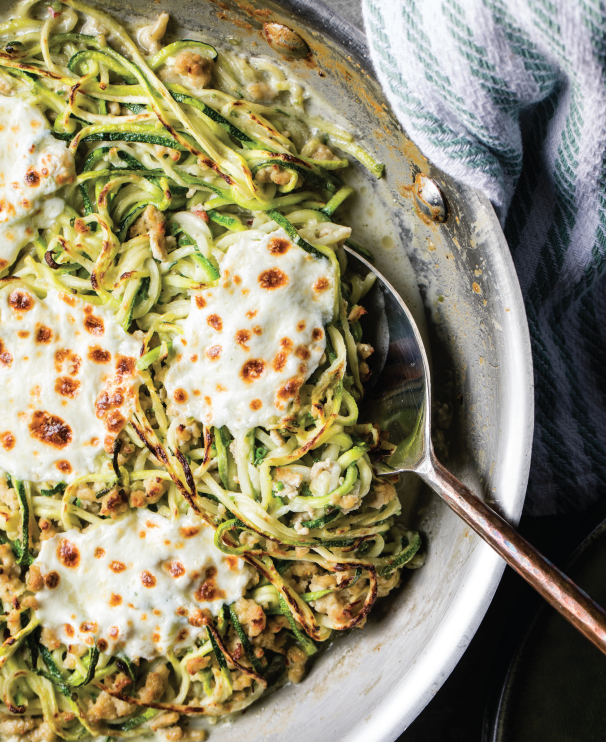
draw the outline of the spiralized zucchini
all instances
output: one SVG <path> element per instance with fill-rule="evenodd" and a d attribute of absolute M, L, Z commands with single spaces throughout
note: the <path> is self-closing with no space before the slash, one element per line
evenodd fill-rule
<path fill-rule="evenodd" d="M 0 92 L 37 104 L 76 158 L 78 179 L 64 189 L 65 209 L 51 229 L 39 231 L 13 267 L 0 272 L 0 291 L 20 283 L 41 297 L 53 287 L 110 308 L 125 331 L 141 333 L 142 349 L 138 367 L 144 380 L 134 414 L 100 469 L 66 486 L 13 481 L 9 471 L 0 483 L 0 555 L 6 641 L 0 646 L 1 734 L 9 736 L 17 719 L 38 739 L 140 738 L 160 728 L 177 729 L 180 715 L 214 718 L 245 708 L 276 682 L 301 679 L 306 659 L 337 631 L 363 626 L 374 601 L 397 585 L 401 568 L 421 566 L 420 537 L 395 522 L 401 508 L 392 483 L 377 479 L 370 453 L 389 454 L 390 447 L 376 427 L 357 421 L 370 346 L 361 342 L 361 302 L 372 283 L 347 272 L 343 242 L 365 251 L 350 240 L 351 229 L 333 218 L 353 190 L 338 177 L 353 155 L 379 177 L 383 169 L 344 129 L 306 115 L 302 87 L 273 62 L 219 51 L 200 41 L 180 40 L 161 47 L 166 13 L 139 35 L 144 51 L 115 19 L 76 0 L 37 5 L 28 0 L 0 28 Z M 328 258 L 340 279 L 324 359 L 284 418 L 270 429 L 255 429 L 234 439 L 228 431 L 170 417 L 163 380 L 193 294 L 218 282 L 220 257 L 247 228 L 271 232 L 282 227 L 301 248 Z M 36 618 L 32 575 L 27 572 L 40 546 L 40 527 L 49 534 L 72 528 L 92 528 L 135 507 L 148 507 L 171 520 L 192 509 L 214 529 L 217 549 L 246 560 L 257 572 L 243 600 L 224 608 L 217 620 L 209 619 L 205 638 L 185 652 L 138 664 L 88 648 L 57 647 Z M 200 731 L 176 731 L 170 739 L 203 739 Z"/>

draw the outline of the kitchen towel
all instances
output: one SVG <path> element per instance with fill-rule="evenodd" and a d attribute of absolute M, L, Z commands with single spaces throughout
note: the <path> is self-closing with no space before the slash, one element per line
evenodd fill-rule
<path fill-rule="evenodd" d="M 536 421 L 526 512 L 536 516 L 582 510 L 606 493 L 606 124 L 606 9 L 602 0 L 363 0 L 363 14 L 371 53 L 377 74 L 403 127 L 430 160 L 453 177 L 483 191 L 490 198 L 501 221 L 517 270 L 527 311 L 534 360 Z"/>

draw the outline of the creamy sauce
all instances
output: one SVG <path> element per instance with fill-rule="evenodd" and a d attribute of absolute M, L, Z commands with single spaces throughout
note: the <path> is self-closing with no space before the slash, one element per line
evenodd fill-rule
<path fill-rule="evenodd" d="M 37 107 L 18 98 L 0 96 L 0 271 L 14 262 L 19 250 L 35 236 L 35 228 L 50 227 L 65 207 L 62 198 L 51 196 L 61 187 L 73 181 L 75 174 L 73 157 L 63 141 L 59 141 L 51 135 L 47 121 Z"/>
<path fill-rule="evenodd" d="M 216 616 L 222 605 L 230 604 L 242 596 L 251 575 L 251 569 L 237 557 L 222 554 L 214 545 L 212 528 L 196 517 L 180 516 L 174 523 L 148 510 L 137 510 L 118 522 L 105 524 L 81 533 L 75 530 L 59 534 L 44 542 L 36 562 L 45 580 L 45 587 L 36 594 L 38 619 L 65 644 L 95 644 L 105 653 L 125 652 L 130 658 L 142 657 L 148 659 L 164 655 L 171 649 L 189 647 L 204 631 L 204 608 Z"/>
<path fill-rule="evenodd" d="M 31 291 L 17 287 L 3 291 L 0 300 L 0 385 L 4 399 L 0 409 L 0 467 L 18 479 L 34 481 L 71 481 L 77 476 L 96 471 L 95 458 L 103 451 L 111 452 L 114 440 L 130 415 L 140 379 L 135 367 L 141 343 L 125 333 L 116 323 L 110 310 L 88 304 L 69 294 L 51 291 L 45 299 L 39 299 Z"/>
<path fill-rule="evenodd" d="M 282 229 L 267 235 L 259 231 L 249 231 L 230 247 L 221 264 L 221 278 L 218 286 L 206 290 L 192 298 L 192 309 L 184 325 L 184 336 L 175 342 L 176 357 L 164 382 L 173 410 L 184 417 L 192 417 L 204 423 L 219 427 L 225 425 L 234 433 L 273 422 L 286 413 L 301 386 L 318 366 L 325 349 L 324 324 L 331 320 L 334 297 L 334 275 L 328 259 L 313 257 L 292 242 Z"/>

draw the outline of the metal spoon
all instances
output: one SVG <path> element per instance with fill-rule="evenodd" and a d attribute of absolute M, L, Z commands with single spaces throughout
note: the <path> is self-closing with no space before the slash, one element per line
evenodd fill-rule
<path fill-rule="evenodd" d="M 361 416 L 389 431 L 389 441 L 397 446 L 382 475 L 415 472 L 479 535 L 568 621 L 606 655 L 606 612 L 564 574 L 530 544 L 510 525 L 440 464 L 434 453 L 430 433 L 430 379 L 428 363 L 419 331 L 405 303 L 386 279 L 369 262 L 346 246 L 349 268 L 364 276 L 370 271 L 379 278 L 364 299 L 364 307 L 367 311 L 365 335 L 373 338 L 374 353 L 368 360 L 372 372 Z"/>

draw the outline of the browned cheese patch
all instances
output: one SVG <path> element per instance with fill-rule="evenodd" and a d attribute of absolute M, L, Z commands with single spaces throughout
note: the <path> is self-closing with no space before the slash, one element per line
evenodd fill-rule
<path fill-rule="evenodd" d="M 249 351 L 250 349 L 247 344 L 251 337 L 251 331 L 244 329 L 237 331 L 235 337 L 236 343 L 241 346 L 244 350 Z"/>
<path fill-rule="evenodd" d="M 203 309 L 206 305 L 206 301 L 202 295 L 197 295 L 195 298 L 195 302 L 198 309 Z"/>
<path fill-rule="evenodd" d="M 60 542 L 57 548 L 57 557 L 62 565 L 68 568 L 77 568 L 80 562 L 80 554 L 78 549 L 75 544 L 64 538 Z"/>
<path fill-rule="evenodd" d="M 224 599 L 226 596 L 225 592 L 219 588 L 216 583 L 216 578 L 217 572 L 216 567 L 212 566 L 207 569 L 204 581 L 199 586 L 195 593 L 196 600 L 200 602 L 211 602 L 220 599 Z"/>
<path fill-rule="evenodd" d="M 268 248 L 269 252 L 275 255 L 283 255 L 291 248 L 291 243 L 287 239 L 279 237 L 273 237 L 268 244 Z"/>
<path fill-rule="evenodd" d="M 292 398 L 296 397 L 300 388 L 304 382 L 303 378 L 298 377 L 294 377 L 289 380 L 278 390 L 277 394 L 278 398 L 285 401 Z"/>
<path fill-rule="evenodd" d="M 188 399 L 188 394 L 184 389 L 180 388 L 174 391 L 173 397 L 175 401 L 179 404 L 184 404 Z"/>
<path fill-rule="evenodd" d="M 223 325 L 222 320 L 220 316 L 216 314 L 210 314 L 207 319 L 207 324 L 218 332 L 222 331 Z"/>
<path fill-rule="evenodd" d="M 102 364 L 106 364 L 110 363 L 111 359 L 111 353 L 100 346 L 97 345 L 89 347 L 87 358 L 95 363 Z"/>
<path fill-rule="evenodd" d="M 0 340 L 0 363 L 8 368 L 12 364 L 13 358 L 10 352 L 7 351 L 2 340 Z"/>
<path fill-rule="evenodd" d="M 65 447 L 71 443 L 72 439 L 72 430 L 62 419 L 45 411 L 37 411 L 33 413 L 32 421 L 29 425 L 30 434 L 35 438 L 46 444 L 60 449 Z"/>
<path fill-rule="evenodd" d="M 81 384 L 80 381 L 73 379 L 69 377 L 60 377 L 56 380 L 55 387 L 55 392 L 61 396 L 70 398 L 74 398 L 78 395 Z"/>
<path fill-rule="evenodd" d="M 82 363 L 82 359 L 75 353 L 68 349 L 60 349 L 55 352 L 55 368 L 58 373 L 67 373 L 72 376 L 77 375 Z"/>
<path fill-rule="evenodd" d="M 142 584 L 147 588 L 152 588 L 156 586 L 157 581 L 155 576 L 150 572 L 145 570 L 141 573 L 140 577 Z"/>
<path fill-rule="evenodd" d="M 257 411 L 261 409 L 262 407 L 262 401 L 258 399 L 255 399 L 250 402 L 250 407 L 253 411 Z"/>
<path fill-rule="evenodd" d="M 209 360 L 214 361 L 218 360 L 220 358 L 222 351 L 222 345 L 214 345 L 206 349 L 205 353 Z"/>
<path fill-rule="evenodd" d="M 330 285 L 329 279 L 325 277 L 321 277 L 314 283 L 313 288 L 314 292 L 320 293 L 328 289 Z"/>
<path fill-rule="evenodd" d="M 12 450 L 14 448 L 16 441 L 14 434 L 9 431 L 7 431 L 0 434 L 0 443 L 5 450 L 8 451 Z"/>
<path fill-rule="evenodd" d="M 324 332 L 322 328 L 314 328 L 312 331 L 312 340 L 316 342 L 320 341 L 324 336 Z"/>
<path fill-rule="evenodd" d="M 120 573 L 126 570 L 126 565 L 122 562 L 115 560 L 110 563 L 109 567 L 115 574 Z"/>
<path fill-rule="evenodd" d="M 53 333 L 52 329 L 39 323 L 36 325 L 35 338 L 35 342 L 39 344 L 49 344 L 53 337 Z"/>
<path fill-rule="evenodd" d="M 52 589 L 56 589 L 60 582 L 60 575 L 56 571 L 52 571 L 44 576 L 44 582 L 47 588 Z"/>
<path fill-rule="evenodd" d="M 55 465 L 60 472 L 65 475 L 71 474 L 73 470 L 72 466 L 69 461 L 65 460 L 58 460 Z"/>
<path fill-rule="evenodd" d="M 109 604 L 112 607 L 116 607 L 122 604 L 123 600 L 122 596 L 117 594 L 112 593 L 110 597 Z"/>
<path fill-rule="evenodd" d="M 260 359 L 251 359 L 244 364 L 240 372 L 240 376 L 245 382 L 250 383 L 260 378 L 265 370 L 265 362 Z"/>
<path fill-rule="evenodd" d="M 258 280 L 260 287 L 266 290 L 273 290 L 287 285 L 289 280 L 286 274 L 281 270 L 277 268 L 272 268 L 264 271 L 259 275 Z"/>
<path fill-rule="evenodd" d="M 28 293 L 19 289 L 15 289 L 9 296 L 9 303 L 13 310 L 20 312 L 30 311 L 33 307 L 35 302 L 32 296 Z"/>
<path fill-rule="evenodd" d="M 89 333 L 96 336 L 100 336 L 104 334 L 104 324 L 103 319 L 92 314 L 94 308 L 90 305 L 85 305 L 84 310 L 85 315 L 84 322 L 85 330 Z"/>

